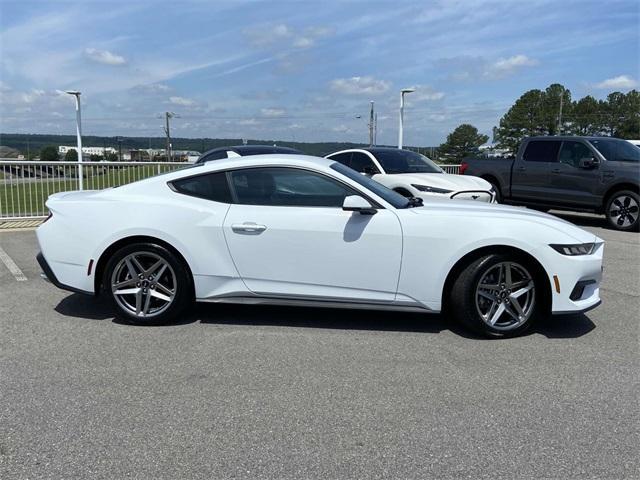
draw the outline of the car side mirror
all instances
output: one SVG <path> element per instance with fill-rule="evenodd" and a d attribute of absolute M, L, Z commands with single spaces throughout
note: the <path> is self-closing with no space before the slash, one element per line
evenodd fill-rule
<path fill-rule="evenodd" d="M 367 200 L 360 196 L 356 195 L 353 195 L 345 197 L 342 208 L 344 211 L 348 211 L 357 212 L 363 215 L 373 215 L 377 213 L 377 211 Z"/>
<path fill-rule="evenodd" d="M 583 169 L 593 169 L 597 167 L 599 163 L 599 161 L 594 157 L 586 157 L 588 158 L 583 158 L 579 160 L 579 167 Z"/>
<path fill-rule="evenodd" d="M 374 175 L 378 173 L 377 169 L 375 167 L 369 166 L 365 166 L 362 173 L 366 174 L 367 175 Z"/>

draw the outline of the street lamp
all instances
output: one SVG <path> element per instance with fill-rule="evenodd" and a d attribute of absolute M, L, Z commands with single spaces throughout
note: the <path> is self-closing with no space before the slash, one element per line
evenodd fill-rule
<path fill-rule="evenodd" d="M 81 92 L 77 91 L 73 91 L 69 90 L 64 92 L 75 97 L 76 105 L 76 113 L 77 135 L 77 147 L 78 163 L 79 185 L 79 190 L 83 190 L 83 165 L 82 148 L 81 115 L 81 109 L 80 98 Z"/>
<path fill-rule="evenodd" d="M 415 92 L 415 88 L 403 88 L 400 93 L 400 99 L 399 122 L 399 127 L 398 146 L 399 150 L 403 148 L 403 123 L 404 101 L 404 94 Z"/>

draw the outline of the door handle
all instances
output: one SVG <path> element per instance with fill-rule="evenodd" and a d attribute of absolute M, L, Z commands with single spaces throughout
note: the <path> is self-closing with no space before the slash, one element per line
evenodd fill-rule
<path fill-rule="evenodd" d="M 241 224 L 232 224 L 231 228 L 234 233 L 252 235 L 258 235 L 265 231 L 268 228 L 264 225 L 258 224 L 251 222 L 246 222 Z"/>

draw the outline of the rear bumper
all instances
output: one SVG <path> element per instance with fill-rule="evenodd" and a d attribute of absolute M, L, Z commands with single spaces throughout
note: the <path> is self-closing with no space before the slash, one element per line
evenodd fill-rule
<path fill-rule="evenodd" d="M 49 265 L 41 252 L 36 255 L 36 259 L 43 271 L 44 277 L 50 282 L 58 288 L 76 293 L 79 293 L 88 295 L 92 295 L 95 293 L 93 292 L 83 290 L 61 283 L 56 276 Z"/>

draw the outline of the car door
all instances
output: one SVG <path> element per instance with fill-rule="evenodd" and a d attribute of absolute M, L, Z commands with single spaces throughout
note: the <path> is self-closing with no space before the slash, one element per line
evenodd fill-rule
<path fill-rule="evenodd" d="M 374 216 L 344 211 L 341 207 L 346 196 L 360 194 L 349 186 L 324 174 L 300 168 L 280 167 L 259 167 L 232 171 L 228 173 L 234 200 L 224 221 L 224 231 L 230 253 L 241 277 L 249 290 L 258 294 L 273 296 L 303 297 L 365 302 L 389 302 L 395 299 L 401 260 L 402 236 L 399 220 L 393 211 L 381 207 Z"/>
<path fill-rule="evenodd" d="M 558 154 L 561 142 L 557 140 L 530 140 L 527 145 L 521 158 L 517 159 L 513 167 L 511 192 L 512 198 L 545 203 L 554 200 L 553 189 L 549 180 L 553 171 L 558 169 Z"/>
<path fill-rule="evenodd" d="M 596 162 L 585 164 L 581 161 L 597 158 L 596 153 L 582 141 L 566 140 L 562 142 L 559 154 L 559 161 L 557 167 L 552 170 L 549 181 L 551 186 L 553 196 L 557 203 L 578 205 L 588 207 L 598 206 L 601 202 L 601 198 L 596 194 L 600 183 L 599 178 L 600 174 L 599 166 Z"/>

